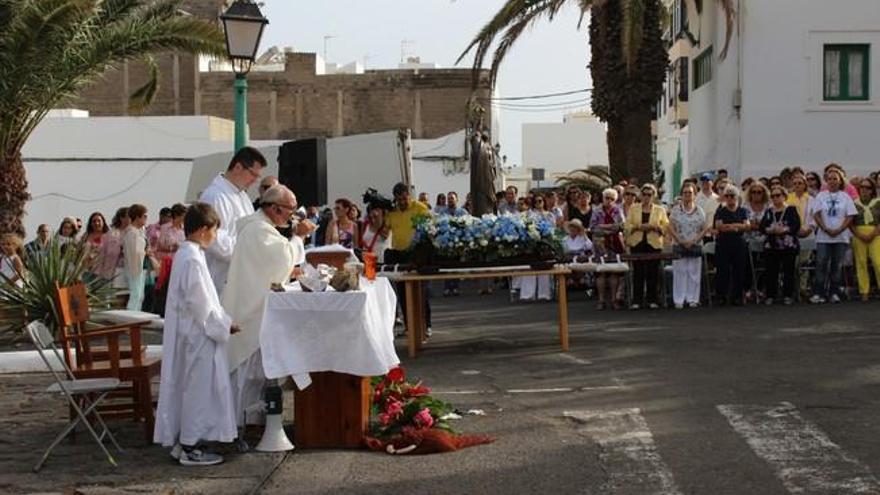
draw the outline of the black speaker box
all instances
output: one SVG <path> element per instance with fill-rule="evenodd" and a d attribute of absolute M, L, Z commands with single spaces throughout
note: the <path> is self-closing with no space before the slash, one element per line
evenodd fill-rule
<path fill-rule="evenodd" d="M 278 158 L 279 170 L 279 182 L 292 190 L 296 194 L 299 205 L 308 206 L 327 205 L 327 173 L 326 138 L 313 138 L 287 142 L 280 147 Z"/>

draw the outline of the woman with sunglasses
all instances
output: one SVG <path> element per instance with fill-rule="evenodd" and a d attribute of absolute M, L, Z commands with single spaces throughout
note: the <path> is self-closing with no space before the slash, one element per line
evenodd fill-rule
<path fill-rule="evenodd" d="M 618 197 L 617 191 L 612 188 L 606 188 L 602 194 L 602 205 L 592 216 L 590 227 L 593 236 L 594 250 L 597 255 L 602 256 L 609 262 L 614 262 L 617 255 L 623 254 L 624 247 L 621 235 L 625 221 L 621 210 L 616 204 Z M 618 299 L 618 290 L 623 273 L 602 272 L 596 274 L 596 283 L 599 301 L 596 309 L 601 310 L 606 309 L 610 303 L 614 309 L 619 309 L 621 305 Z"/>
<path fill-rule="evenodd" d="M 759 226 L 769 206 L 770 200 L 769 188 L 759 180 L 749 187 L 747 196 L 744 201 L 743 205 L 748 213 L 750 228 L 742 235 L 748 246 L 749 254 L 753 259 L 755 266 L 761 261 L 762 254 L 761 252 L 765 237 Z M 759 294 L 753 294 L 751 288 L 756 287 L 759 292 L 764 292 L 764 281 L 762 277 L 755 281 L 751 263 L 747 263 L 745 284 L 747 288 L 746 295 L 747 300 L 758 298 Z"/>
<path fill-rule="evenodd" d="M 339 244 L 347 248 L 352 249 L 359 245 L 358 224 L 351 217 L 358 215 L 353 210 L 354 206 L 351 201 L 345 198 L 336 199 L 333 210 L 334 218 L 327 227 L 325 245 Z"/>
<path fill-rule="evenodd" d="M 806 172 L 805 179 L 807 186 L 807 190 L 811 197 L 815 197 L 821 191 L 823 187 L 822 181 L 818 173 L 810 171 L 812 172 Z"/>
<path fill-rule="evenodd" d="M 852 245 L 857 277 L 858 290 L 862 301 L 868 301 L 870 289 L 870 273 L 867 266 L 869 258 L 874 270 L 875 278 L 880 284 L 880 198 L 877 198 L 876 184 L 871 178 L 862 178 L 858 184 L 860 196 L 855 202 L 857 213 L 851 228 L 853 234 Z"/>
<path fill-rule="evenodd" d="M 798 237 L 800 230 L 800 219 L 796 208 L 785 203 L 787 194 L 785 190 L 780 184 L 771 189 L 771 205 L 766 211 L 760 223 L 760 231 L 766 235 L 764 246 L 764 255 L 766 263 L 766 304 L 771 306 L 777 297 L 779 276 L 781 267 L 783 283 L 783 304 L 789 305 L 793 302 L 795 286 L 796 271 L 796 260 L 800 249 Z"/>
<path fill-rule="evenodd" d="M 814 304 L 820 304 L 829 300 L 833 303 L 839 303 L 842 283 L 842 265 L 852 235 L 849 228 L 857 212 L 854 202 L 843 189 L 847 180 L 842 170 L 833 166 L 824 174 L 828 189 L 819 192 L 812 203 L 810 219 L 816 225 L 816 266 L 813 295 L 809 301 Z"/>
<path fill-rule="evenodd" d="M 801 174 L 797 174 L 791 178 L 792 187 L 786 198 L 786 205 L 794 206 L 797 211 L 801 225 L 800 237 L 806 237 L 810 232 L 807 222 L 807 216 L 809 205 L 812 199 L 809 193 L 805 176 Z"/>
<path fill-rule="evenodd" d="M 715 258 L 717 274 L 716 279 L 716 295 L 719 299 L 719 304 L 724 305 L 728 300 L 735 305 L 743 305 L 743 284 L 747 267 L 748 248 L 742 234 L 751 228 L 747 210 L 739 205 L 739 189 L 731 185 L 723 191 L 722 204 L 716 211 L 714 218 L 714 226 L 717 233 Z"/>
<path fill-rule="evenodd" d="M 664 243 L 663 234 L 666 230 L 669 223 L 665 208 L 653 203 L 656 195 L 656 187 L 651 184 L 644 184 L 641 189 L 641 202 L 632 206 L 626 219 L 625 228 L 627 235 L 627 244 L 632 254 L 653 254 L 658 253 L 662 250 Z M 659 260 L 641 260 L 633 262 L 633 302 L 631 309 L 636 310 L 647 304 L 652 309 L 658 308 L 658 292 L 657 287 L 659 267 Z"/>

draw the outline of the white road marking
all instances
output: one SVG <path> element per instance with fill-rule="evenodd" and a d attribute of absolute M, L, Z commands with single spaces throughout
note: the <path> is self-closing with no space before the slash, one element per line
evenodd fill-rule
<path fill-rule="evenodd" d="M 661 495 L 680 495 L 672 474 L 658 453 L 653 437 L 645 420 L 638 408 L 609 411 L 572 411 L 564 412 L 564 416 L 571 418 L 581 424 L 579 431 L 593 439 L 601 447 L 600 460 L 608 478 L 598 492 L 605 494 L 630 493 Z"/>
<path fill-rule="evenodd" d="M 590 360 L 578 358 L 576 356 L 566 353 L 561 353 L 556 355 L 559 356 L 565 360 L 570 361 L 576 364 L 581 365 L 589 365 L 594 364 Z"/>
<path fill-rule="evenodd" d="M 492 394 L 496 391 L 488 390 L 457 390 L 451 391 L 437 390 L 433 390 L 432 393 L 438 395 L 475 395 Z"/>
<path fill-rule="evenodd" d="M 718 409 L 738 433 L 743 436 L 752 450 L 775 470 L 778 477 L 789 492 L 800 494 L 830 494 L 839 495 L 880 493 L 880 483 L 866 466 L 848 454 L 828 437 L 819 427 L 803 418 L 795 406 L 786 401 L 775 406 L 759 405 L 718 405 Z"/>
<path fill-rule="evenodd" d="M 557 393 L 572 392 L 575 390 L 567 387 L 561 388 L 551 388 L 529 389 L 511 389 L 507 390 L 507 393 L 516 394 L 541 393 Z"/>

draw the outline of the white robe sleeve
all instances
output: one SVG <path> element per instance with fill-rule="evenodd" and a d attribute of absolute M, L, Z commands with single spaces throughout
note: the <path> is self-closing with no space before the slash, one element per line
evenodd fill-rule
<path fill-rule="evenodd" d="M 206 268 L 199 263 L 190 262 L 187 270 L 184 291 L 186 299 L 185 306 L 189 315 L 196 324 L 204 329 L 206 335 L 214 341 L 222 343 L 229 341 L 232 320 L 219 303 L 211 277 Z"/>
<path fill-rule="evenodd" d="M 217 196 L 211 203 L 217 212 L 220 218 L 221 224 L 217 231 L 217 238 L 206 250 L 213 258 L 223 260 L 227 262 L 231 260 L 235 244 L 234 222 L 232 220 L 234 216 L 233 206 L 230 202 L 225 200 L 222 196 Z"/>

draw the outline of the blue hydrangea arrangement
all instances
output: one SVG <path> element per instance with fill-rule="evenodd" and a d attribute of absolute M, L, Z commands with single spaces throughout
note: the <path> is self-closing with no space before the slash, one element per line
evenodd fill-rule
<path fill-rule="evenodd" d="M 537 219 L 522 215 L 506 215 L 502 216 L 488 215 L 481 217 L 453 217 L 444 215 L 436 217 L 423 217 L 415 221 L 414 249 L 430 249 L 435 258 L 463 262 L 496 262 L 511 258 L 522 260 L 545 260 L 555 258 L 561 251 L 561 234 L 552 222 L 545 219 Z"/>

